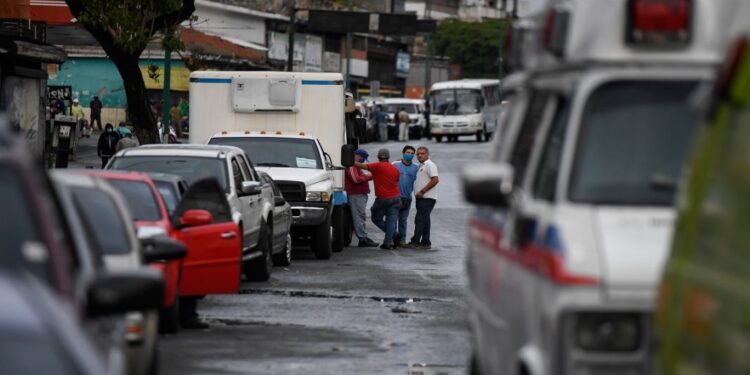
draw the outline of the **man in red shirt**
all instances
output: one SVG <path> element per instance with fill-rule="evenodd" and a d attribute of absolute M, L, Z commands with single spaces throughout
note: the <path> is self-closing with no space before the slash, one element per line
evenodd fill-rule
<path fill-rule="evenodd" d="M 385 237 L 381 249 L 389 250 L 396 249 L 393 240 L 396 230 L 398 216 L 400 204 L 400 192 L 398 183 L 400 174 L 399 170 L 389 162 L 390 154 L 387 149 L 379 149 L 377 156 L 379 161 L 375 163 L 367 163 L 355 162 L 355 167 L 371 171 L 375 189 L 376 198 L 371 208 L 371 214 L 373 223 L 379 228 L 385 232 Z"/>
<path fill-rule="evenodd" d="M 378 244 L 367 237 L 366 228 L 366 209 L 368 197 L 370 191 L 369 182 L 373 176 L 353 166 L 346 169 L 345 180 L 345 190 L 347 194 L 349 205 L 352 215 L 352 221 L 354 232 L 359 240 L 358 247 L 376 247 Z M 362 149 L 355 150 L 355 161 L 362 163 L 367 162 L 368 153 Z"/>

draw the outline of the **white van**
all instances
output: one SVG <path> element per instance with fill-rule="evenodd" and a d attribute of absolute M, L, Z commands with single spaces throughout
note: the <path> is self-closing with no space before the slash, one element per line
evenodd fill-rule
<path fill-rule="evenodd" d="M 328 259 L 333 251 L 341 251 L 345 244 L 344 216 L 347 199 L 344 190 L 344 167 L 338 165 L 347 137 L 345 118 L 345 97 L 342 74 L 336 73 L 256 72 L 204 72 L 192 72 L 190 79 L 190 113 L 191 123 L 190 142 L 237 146 L 245 151 L 256 168 L 271 176 L 292 208 L 293 217 L 292 232 L 295 239 L 310 238 L 312 248 L 319 259 Z"/>
<path fill-rule="evenodd" d="M 649 374 L 653 356 L 652 317 L 656 290 L 668 252 L 675 221 L 675 190 L 696 129 L 697 116 L 692 112 L 691 99 L 697 90 L 714 78 L 733 10 L 732 2 L 653 0 L 570 0 L 557 2 L 537 18 L 536 34 L 531 39 L 539 42 L 533 55 L 524 56 L 526 75 L 509 105 L 502 136 L 495 139 L 491 161 L 466 167 L 464 178 L 465 196 L 478 207 L 470 219 L 469 246 L 467 262 L 470 323 L 473 334 L 472 374 Z"/>
<path fill-rule="evenodd" d="M 431 113 L 430 118 L 430 130 L 437 142 L 441 142 L 444 136 L 449 141 L 456 141 L 460 135 L 475 135 L 478 142 L 489 140 L 496 128 L 502 104 L 500 81 L 491 79 L 466 79 L 462 80 L 434 83 L 430 90 L 429 99 Z"/>

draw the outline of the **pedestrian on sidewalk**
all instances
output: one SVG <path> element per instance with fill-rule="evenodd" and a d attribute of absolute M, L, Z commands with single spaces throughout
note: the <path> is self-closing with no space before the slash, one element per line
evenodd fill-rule
<path fill-rule="evenodd" d="M 430 232 L 431 223 L 430 218 L 431 213 L 435 206 L 437 198 L 437 192 L 434 187 L 439 183 L 438 170 L 437 166 L 429 158 L 429 148 L 420 146 L 417 150 L 417 158 L 421 165 L 419 168 L 414 186 L 416 202 L 416 211 L 414 235 L 411 240 L 409 247 L 414 248 L 427 249 L 431 249 Z"/>
<path fill-rule="evenodd" d="M 412 196 L 414 189 L 414 185 L 419 167 L 413 161 L 416 150 L 412 145 L 406 145 L 402 151 L 402 159 L 393 163 L 400 172 L 399 181 L 399 189 L 401 194 L 396 235 L 394 241 L 396 246 L 403 247 L 406 245 L 407 233 L 407 223 L 412 201 Z"/>
<path fill-rule="evenodd" d="M 102 132 L 101 116 L 101 112 L 103 105 L 98 96 L 94 96 L 92 101 L 90 103 L 90 125 L 92 129 L 94 129 L 94 125 L 96 121 L 96 129 Z"/>
<path fill-rule="evenodd" d="M 353 165 L 352 167 L 347 168 L 345 178 L 345 189 L 347 194 L 352 215 L 352 222 L 355 234 L 359 240 L 358 247 L 375 247 L 379 245 L 367 237 L 366 228 L 366 209 L 368 197 L 370 192 L 369 181 L 372 180 L 372 175 L 364 172 Z M 366 163 L 369 155 L 364 149 L 357 149 L 355 152 L 355 162 Z"/>
<path fill-rule="evenodd" d="M 388 116 L 386 112 L 384 112 L 382 106 L 378 105 L 374 113 L 374 120 L 376 129 L 378 132 L 380 142 L 388 142 L 388 122 L 387 120 Z"/>
<path fill-rule="evenodd" d="M 132 133 L 129 129 L 125 128 L 121 128 L 120 131 L 121 137 L 117 143 L 115 148 L 115 152 L 118 152 L 124 149 L 138 147 L 139 145 L 138 141 L 132 137 Z"/>
<path fill-rule="evenodd" d="M 365 163 L 355 162 L 356 167 L 362 169 L 369 170 L 372 174 L 375 190 L 376 199 L 371 208 L 371 215 L 373 223 L 385 233 L 384 241 L 380 248 L 387 250 L 396 249 L 393 240 L 396 230 L 397 221 L 400 202 L 400 193 L 398 184 L 399 176 L 399 170 L 389 162 L 390 154 L 388 150 L 383 148 L 379 150 L 377 156 L 379 161 L 375 163 Z"/>
<path fill-rule="evenodd" d="M 411 120 L 408 113 L 406 112 L 405 107 L 401 107 L 399 111 L 396 116 L 396 121 L 397 119 L 399 133 L 398 138 L 399 141 L 408 141 L 408 131 L 410 124 Z"/>
<path fill-rule="evenodd" d="M 98 141 L 97 152 L 98 156 L 102 158 L 102 169 L 105 167 L 109 160 L 115 153 L 117 144 L 120 138 L 118 134 L 114 131 L 114 127 L 111 123 L 107 123 L 105 127 L 105 131 L 100 136 Z"/>

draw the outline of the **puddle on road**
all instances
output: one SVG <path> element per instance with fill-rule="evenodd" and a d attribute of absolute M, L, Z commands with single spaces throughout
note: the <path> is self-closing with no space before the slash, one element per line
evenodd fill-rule
<path fill-rule="evenodd" d="M 463 373 L 464 365 L 438 364 L 414 363 L 412 364 L 401 364 L 405 367 L 407 367 L 407 375 L 445 375 L 459 373 Z"/>

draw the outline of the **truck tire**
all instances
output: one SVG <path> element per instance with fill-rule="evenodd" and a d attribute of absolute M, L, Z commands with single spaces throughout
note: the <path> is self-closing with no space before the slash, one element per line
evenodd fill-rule
<path fill-rule="evenodd" d="M 267 281 L 271 276 L 273 264 L 272 255 L 272 240 L 270 231 L 267 224 L 263 223 L 261 227 L 259 242 L 257 246 L 257 250 L 261 251 L 262 255 L 254 259 L 250 260 L 243 270 L 247 279 L 250 281 Z"/>
<path fill-rule="evenodd" d="M 435 135 L 435 139 L 437 143 L 441 143 L 443 138 L 441 135 Z"/>
<path fill-rule="evenodd" d="M 351 242 L 353 238 L 353 224 L 352 220 L 351 207 L 347 205 L 344 211 L 345 215 L 344 216 L 344 246 L 350 246 Z"/>
<path fill-rule="evenodd" d="M 345 245 L 344 220 L 344 206 L 338 205 L 339 206 L 334 206 L 332 214 L 332 223 L 333 235 L 332 252 L 339 252 L 343 251 Z"/>
<path fill-rule="evenodd" d="M 273 256 L 273 262 L 274 266 L 279 266 L 286 267 L 291 264 L 292 240 L 291 234 L 287 234 L 285 245 L 283 251 Z"/>
<path fill-rule="evenodd" d="M 331 215 L 328 215 L 325 221 L 315 228 L 312 237 L 312 249 L 315 255 L 316 259 L 330 259 L 332 251 L 331 234 Z"/>

